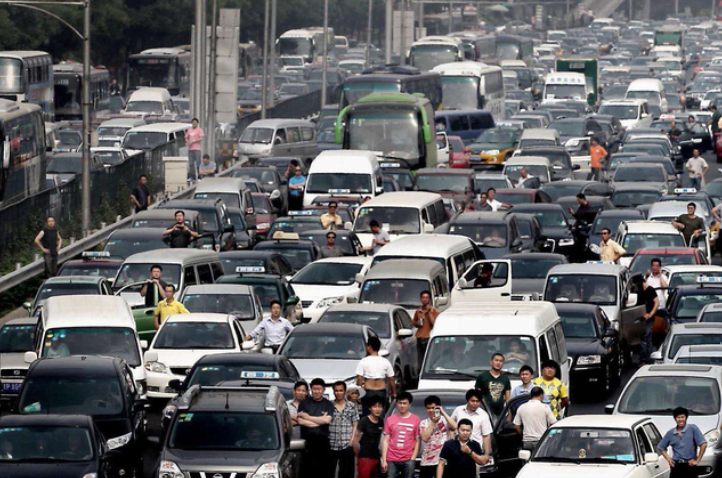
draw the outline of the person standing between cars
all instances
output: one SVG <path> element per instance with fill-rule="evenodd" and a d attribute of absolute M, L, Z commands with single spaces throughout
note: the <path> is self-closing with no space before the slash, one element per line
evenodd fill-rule
<path fill-rule="evenodd" d="M 342 218 L 336 214 L 338 208 L 338 204 L 335 200 L 328 203 L 328 212 L 320 216 L 320 220 L 324 229 L 329 230 L 333 230 L 340 229 L 342 225 Z"/>
<path fill-rule="evenodd" d="M 379 351 L 381 347 L 381 343 L 379 338 L 375 336 L 368 337 L 366 347 L 366 351 L 368 355 L 361 360 L 356 368 L 357 385 L 362 386 L 366 392 L 366 398 L 376 396 L 381 397 L 385 405 L 387 396 L 386 391 L 387 384 L 390 391 L 390 399 L 396 398 L 395 378 L 394 380 L 395 372 L 389 360 L 384 357 L 379 356 Z M 365 408 L 364 413 L 366 416 L 370 411 Z"/>
<path fill-rule="evenodd" d="M 519 189 L 524 188 L 524 183 L 529 179 L 535 178 L 534 177 L 534 176 L 529 174 L 527 170 L 528 169 L 523 168 L 519 171 L 520 173 L 520 177 L 518 181 L 514 187 Z"/>
<path fill-rule="evenodd" d="M 655 289 L 649 285 L 647 276 L 645 275 L 643 282 L 642 298 L 645 304 L 645 313 L 643 317 L 645 324 L 645 330 L 640 347 L 640 366 L 650 362 L 650 357 L 653 351 L 652 335 L 655 318 L 659 305 L 659 298 Z"/>
<path fill-rule="evenodd" d="M 471 439 L 471 435 L 473 426 L 470 420 L 466 419 L 461 419 L 458 425 L 458 437 L 445 442 L 440 452 L 440 458 L 437 466 L 435 478 L 475 478 L 477 475 L 477 465 L 485 465 L 488 461 L 488 457 L 483 456 L 480 444 Z"/>
<path fill-rule="evenodd" d="M 301 402 L 307 398 L 308 394 L 308 384 L 303 379 L 294 384 L 293 392 L 294 398 L 293 400 L 288 400 L 287 404 L 293 425 L 292 439 L 301 439 L 301 429 L 297 420 L 298 408 Z"/>
<path fill-rule="evenodd" d="M 611 230 L 608 228 L 602 228 L 601 235 L 602 239 L 599 245 L 600 261 L 618 263 L 619 259 L 626 254 L 626 250 L 620 245 L 611 239 Z"/>
<path fill-rule="evenodd" d="M 509 400 L 511 392 L 511 385 L 508 377 L 502 370 L 504 362 L 504 356 L 500 353 L 494 353 L 490 361 L 490 369 L 480 373 L 476 379 L 475 388 L 483 393 L 487 403 L 498 417 L 501 413 L 505 403 Z"/>
<path fill-rule="evenodd" d="M 542 364 L 542 375 L 532 381 L 533 385 L 540 387 L 544 392 L 543 402 L 550 407 L 554 417 L 558 419 L 561 414 L 561 410 L 569 404 L 569 396 L 566 386 L 556 376 L 556 372 L 558 365 L 554 360 L 545 360 Z"/>
<path fill-rule="evenodd" d="M 568 208 L 569 213 L 574 217 L 576 221 L 585 220 L 586 218 L 585 216 L 589 213 L 590 209 L 590 205 L 586 197 L 583 193 L 576 194 L 576 197 L 579 205 L 575 213 L 572 208 Z"/>
<path fill-rule="evenodd" d="M 173 248 L 187 248 L 191 241 L 191 238 L 198 238 L 200 234 L 192 230 L 185 224 L 185 219 L 184 212 L 180 210 L 175 212 L 175 223 L 167 229 L 162 232 L 164 237 L 169 237 L 170 247 Z"/>
<path fill-rule="evenodd" d="M 160 325 L 171 315 L 184 314 L 188 314 L 189 312 L 181 302 L 175 300 L 174 295 L 176 290 L 174 284 L 167 284 L 165 287 L 165 299 L 159 302 L 154 312 L 155 329 L 159 329 Z"/>
<path fill-rule="evenodd" d="M 189 163 L 188 167 L 189 173 L 189 179 L 197 179 L 197 173 L 201 158 L 202 142 L 204 138 L 204 132 L 202 128 L 200 128 L 198 118 L 193 118 L 191 121 L 191 128 L 187 129 L 185 133 L 185 141 L 188 148 L 188 155 Z"/>
<path fill-rule="evenodd" d="M 255 340 L 262 331 L 264 338 L 264 347 L 272 349 L 275 354 L 286 337 L 293 329 L 293 325 L 285 318 L 281 317 L 282 307 L 281 303 L 274 299 L 270 304 L 271 317 L 264 318 L 245 338 L 246 341 Z"/>
<path fill-rule="evenodd" d="M 302 170 L 300 166 L 296 166 L 294 170 L 294 175 L 288 179 L 289 210 L 301 210 L 303 207 L 303 195 L 306 182 L 306 177 L 302 175 Z"/>
<path fill-rule="evenodd" d="M 693 149 L 692 156 L 686 163 L 685 168 L 689 173 L 690 183 L 690 187 L 695 188 L 698 192 L 702 188 L 704 181 L 704 177 L 707 173 L 709 169 L 709 166 L 705 159 L 701 157 L 698 149 Z"/>
<path fill-rule="evenodd" d="M 693 237 L 697 238 L 704 230 L 704 224 L 703 219 L 695 215 L 696 208 L 696 204 L 692 202 L 687 204 L 687 214 L 682 214 L 675 219 L 672 223 L 672 225 L 681 231 L 688 246 L 691 246 L 691 240 Z"/>
<path fill-rule="evenodd" d="M 511 208 L 512 206 L 501 202 L 495 199 L 496 193 L 496 189 L 492 187 L 487 190 L 488 203 L 491 207 L 493 211 L 497 211 L 501 208 Z"/>
<path fill-rule="evenodd" d="M 655 290 L 659 299 L 657 314 L 667 318 L 664 290 L 669 287 L 667 282 L 661 272 L 662 266 L 662 262 L 660 258 L 653 258 L 650 263 L 650 269 L 646 274 L 646 281 L 647 285 Z"/>
<path fill-rule="evenodd" d="M 199 165 L 198 174 L 200 179 L 207 177 L 214 177 L 217 171 L 217 166 L 215 162 L 211 160 L 209 154 L 204 154 L 202 158 L 201 164 Z"/>
<path fill-rule="evenodd" d="M 58 252 L 61 248 L 62 242 L 62 238 L 56 227 L 55 217 L 49 215 L 46 219 L 45 227 L 37 234 L 34 240 L 35 245 L 41 250 L 44 256 L 44 269 L 46 278 L 53 277 L 57 273 L 58 267 Z"/>
<path fill-rule="evenodd" d="M 658 443 L 657 448 L 670 465 L 670 478 L 695 478 L 699 476 L 697 467 L 703 456 L 707 447 L 707 441 L 698 427 L 687 422 L 689 413 L 685 407 L 676 407 L 673 412 L 673 417 L 677 425 L 666 432 L 662 440 Z M 672 458 L 667 452 L 668 447 L 672 448 L 673 454 Z"/>
<path fill-rule="evenodd" d="M 479 390 L 471 389 L 466 392 L 465 398 L 466 400 L 466 405 L 461 405 L 456 408 L 450 417 L 459 425 L 462 419 L 467 419 L 471 421 L 473 425 L 472 432 L 472 439 L 481 445 L 484 456 L 488 463 L 491 446 L 491 440 L 490 436 L 493 430 L 490 418 L 487 412 L 480 406 L 483 395 Z"/>
<path fill-rule="evenodd" d="M 413 326 L 417 328 L 416 334 L 417 344 L 417 353 L 418 369 L 420 371 L 428 345 L 429 338 L 439 312 L 431 303 L 431 293 L 427 290 L 423 290 L 420 295 L 421 306 L 416 311 L 412 320 Z"/>
<path fill-rule="evenodd" d="M 469 209 L 478 212 L 488 212 L 493 211 L 492 206 L 488 202 L 488 193 L 484 192 L 480 194 L 480 199 L 478 203 Z"/>
<path fill-rule="evenodd" d="M 592 137 L 589 149 L 591 160 L 590 164 L 591 168 L 591 180 L 596 181 L 601 181 L 602 177 L 602 170 L 604 166 L 604 162 L 608 156 L 608 152 L 601 146 L 597 137 Z"/>
<path fill-rule="evenodd" d="M 135 213 L 147 210 L 150 204 L 150 198 L 151 194 L 147 185 L 148 180 L 146 174 L 142 174 L 139 176 L 138 185 L 132 192 L 130 198 L 135 207 Z"/>
<path fill-rule="evenodd" d="M 529 365 L 525 365 L 520 368 L 519 373 L 519 377 L 522 383 L 513 389 L 511 393 L 511 399 L 515 398 L 518 396 L 529 394 L 533 387 L 532 382 L 534 371 Z"/>
<path fill-rule="evenodd" d="M 158 304 L 152 299 L 154 298 L 153 294 L 148 294 L 148 286 L 156 287 L 158 301 L 165 299 L 165 290 L 167 283 L 161 279 L 162 271 L 162 267 L 157 264 L 150 267 L 151 278 L 146 280 L 146 284 L 141 287 L 140 295 L 145 298 L 145 303 L 146 307 L 153 307 Z"/>
<path fill-rule="evenodd" d="M 540 387 L 534 386 L 530 393 L 530 400 L 519 407 L 516 415 L 513 421 L 514 427 L 517 433 L 523 435 L 523 450 L 534 450 L 541 437 L 546 431 L 548 427 L 554 424 L 557 420 L 548 406 L 543 403 L 544 392 Z"/>
<path fill-rule="evenodd" d="M 378 396 L 364 397 L 364 407 L 369 409 L 369 414 L 361 419 L 355 431 L 353 439 L 353 448 L 357 458 L 357 478 L 379 478 L 380 466 L 380 447 L 384 426 L 384 420 L 382 416 L 384 408 L 384 403 L 382 397 Z"/>
<path fill-rule="evenodd" d="M 354 452 L 352 446 L 352 439 L 359 420 L 359 414 L 354 404 L 346 399 L 346 395 L 347 387 L 345 382 L 339 380 L 333 384 L 334 402 L 334 411 L 330 428 L 330 443 L 331 451 L 330 455 L 332 472 L 334 476 L 338 465 L 338 477 L 354 477 L 355 465 Z"/>
<path fill-rule="evenodd" d="M 369 224 L 373 237 L 371 246 L 361 249 L 367 251 L 371 251 L 374 256 L 378 251 L 382 247 L 390 242 L 390 236 L 386 231 L 382 229 L 379 223 L 374 219 L 372 219 Z"/>
<path fill-rule="evenodd" d="M 711 118 L 708 123 L 711 128 L 712 133 L 713 137 L 712 140 L 714 145 L 716 140 L 716 136 L 719 134 L 720 130 L 719 124 L 722 117 L 722 112 L 718 112 L 716 105 L 712 104 L 708 109 L 713 113 Z"/>
<path fill-rule="evenodd" d="M 419 478 L 435 478 L 440 454 L 444 444 L 447 440 L 453 438 L 453 433 L 457 428 L 456 423 L 445 411 L 441 405 L 441 401 L 439 397 L 435 395 L 430 395 L 424 400 L 424 404 L 428 417 L 420 422 L 420 437 L 424 445 L 421 457 Z"/>
<path fill-rule="evenodd" d="M 337 236 L 335 231 L 330 231 L 326 234 L 327 244 L 320 248 L 320 258 L 340 257 L 344 256 L 343 250 L 338 246 L 336 244 L 336 240 Z"/>
<path fill-rule="evenodd" d="M 303 471 L 301 475 L 305 478 L 333 478 L 330 456 L 330 427 L 335 409 L 334 404 L 323 396 L 326 384 L 322 378 L 316 378 L 311 381 L 311 395 L 301 402 L 298 409 L 297 421 L 301 427 L 301 435 L 305 442 L 305 455 L 302 461 Z"/>
<path fill-rule="evenodd" d="M 381 463 L 382 472 L 387 472 L 387 478 L 414 478 L 415 459 L 418 453 L 420 444 L 420 417 L 410 412 L 410 407 L 414 397 L 408 392 L 400 392 L 397 397 L 395 413 L 385 419 L 384 428 L 384 435 L 382 440 Z"/>
<path fill-rule="evenodd" d="M 670 128 L 667 133 L 669 137 L 673 144 L 678 144 L 679 139 L 682 133 L 680 129 L 676 127 L 676 121 L 671 121 L 670 124 Z"/>

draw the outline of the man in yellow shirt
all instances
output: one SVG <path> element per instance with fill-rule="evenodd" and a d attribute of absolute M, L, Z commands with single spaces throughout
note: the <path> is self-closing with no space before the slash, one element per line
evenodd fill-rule
<path fill-rule="evenodd" d="M 154 313 L 155 325 L 156 329 L 160 328 L 160 324 L 165 321 L 168 316 L 178 314 L 188 314 L 189 312 L 182 303 L 174 299 L 175 286 L 169 283 L 165 288 L 165 300 L 159 302 Z"/>
<path fill-rule="evenodd" d="M 599 245 L 600 259 L 601 261 L 617 263 L 619 259 L 626 254 L 626 250 L 617 243 L 611 239 L 611 231 L 607 228 L 603 228 L 601 234 L 602 240 Z"/>
<path fill-rule="evenodd" d="M 544 392 L 543 402 L 550 406 L 552 412 L 555 418 L 559 419 L 562 409 L 566 407 L 569 403 L 569 396 L 566 386 L 560 380 L 555 377 L 557 368 L 557 364 L 552 360 L 545 360 L 542 364 L 542 375 L 533 380 L 532 384 L 541 388 Z"/>

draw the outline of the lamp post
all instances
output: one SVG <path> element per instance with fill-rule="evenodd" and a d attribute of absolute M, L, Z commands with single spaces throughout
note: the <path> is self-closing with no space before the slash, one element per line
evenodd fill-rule
<path fill-rule="evenodd" d="M 323 40 L 322 76 L 321 101 L 321 109 L 326 105 L 327 85 L 327 76 L 328 58 L 327 58 L 329 49 L 328 42 L 328 8 L 329 0 L 324 0 Z"/>

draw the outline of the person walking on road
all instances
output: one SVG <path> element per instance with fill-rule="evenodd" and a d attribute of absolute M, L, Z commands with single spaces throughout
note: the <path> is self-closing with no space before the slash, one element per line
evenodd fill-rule
<path fill-rule="evenodd" d="M 657 446 L 658 451 L 663 455 L 671 467 L 670 478 L 695 478 L 699 476 L 697 467 L 703 456 L 707 447 L 707 442 L 701 431 L 696 425 L 687 423 L 689 413 L 687 409 L 682 407 L 676 407 L 673 412 L 673 416 L 676 423 L 675 427 L 667 431 L 663 438 Z M 673 456 L 668 455 L 667 448 L 672 447 Z"/>
<path fill-rule="evenodd" d="M 480 444 L 471 439 L 473 425 L 469 419 L 461 419 L 458 425 L 458 437 L 445 442 L 440 453 L 440 457 L 436 472 L 435 478 L 475 478 L 477 475 L 477 465 L 485 465 L 488 461 L 488 457 L 483 455 Z"/>
<path fill-rule="evenodd" d="M 476 379 L 475 388 L 483 393 L 487 403 L 491 408 L 495 415 L 499 416 L 503 409 L 505 403 L 509 400 L 511 392 L 511 385 L 508 377 L 502 370 L 504 362 L 504 356 L 500 353 L 494 353 L 490 361 L 490 369 L 486 371 L 481 372 Z"/>
<path fill-rule="evenodd" d="M 184 212 L 180 210 L 175 212 L 175 223 L 167 229 L 163 231 L 163 236 L 168 238 L 171 248 L 187 248 L 190 243 L 192 238 L 198 238 L 200 234 L 192 230 L 185 224 L 185 219 Z"/>
<path fill-rule="evenodd" d="M 150 204 L 150 198 L 151 194 L 147 185 L 148 180 L 146 174 L 142 174 L 139 176 L 138 185 L 133 190 L 130 197 L 135 207 L 135 213 L 147 210 Z"/>
<path fill-rule="evenodd" d="M 619 259 L 626 254 L 626 250 L 620 245 L 611 239 L 611 230 L 608 228 L 602 228 L 601 235 L 602 239 L 599 245 L 600 261 L 618 263 Z"/>
<path fill-rule="evenodd" d="M 359 414 L 354 404 L 346 399 L 346 395 L 347 387 L 345 382 L 338 381 L 333 384 L 334 402 L 334 411 L 332 421 L 330 425 L 330 456 L 332 473 L 335 475 L 338 466 L 338 477 L 353 477 L 355 472 L 355 463 L 354 454 L 352 446 L 352 439 L 359 421 Z"/>
<path fill-rule="evenodd" d="M 680 214 L 672 223 L 672 225 L 681 231 L 686 243 L 689 247 L 693 247 L 691 241 L 693 237 L 696 238 L 703 232 L 705 227 L 703 219 L 695 215 L 696 205 L 693 201 L 687 204 L 687 214 Z"/>
<path fill-rule="evenodd" d="M 181 302 L 175 300 L 174 295 L 176 290 L 174 284 L 169 284 L 165 286 L 165 299 L 159 302 L 155 310 L 154 315 L 155 327 L 157 331 L 160 326 L 169 316 L 179 314 L 188 314 L 189 312 Z"/>
<path fill-rule="evenodd" d="M 557 420 L 548 406 L 543 403 L 544 392 L 540 387 L 534 386 L 530 393 L 530 400 L 519 407 L 513 422 L 515 430 L 523 436 L 523 450 L 533 450 L 536 446 L 541 437 L 546 431 L 548 427 L 554 424 Z"/>
<path fill-rule="evenodd" d="M 381 470 L 387 473 L 388 478 L 414 478 L 415 459 L 418 453 L 420 445 L 420 417 L 410 412 L 410 407 L 414 397 L 408 392 L 400 392 L 397 398 L 395 413 L 386 418 L 384 425 L 384 434 L 382 442 L 381 461 Z"/>
<path fill-rule="evenodd" d="M 449 416 L 443 408 L 439 397 L 435 395 L 430 395 L 424 400 L 424 404 L 427 414 L 427 418 L 421 421 L 420 428 L 420 437 L 424 445 L 421 457 L 419 478 L 435 478 L 439 460 L 439 456 L 445 442 L 449 439 L 453 438 L 453 433 L 457 428 L 456 422 Z"/>
<path fill-rule="evenodd" d="M 608 156 L 608 152 L 599 144 L 599 139 L 596 137 L 592 137 L 589 149 L 591 160 L 591 180 L 596 181 L 601 181 L 602 177 L 602 170 L 604 166 L 604 162 Z"/>
<path fill-rule="evenodd" d="M 384 420 L 382 416 L 385 404 L 380 396 L 373 396 L 371 397 L 364 397 L 364 407 L 368 408 L 370 413 L 361 419 L 356 429 L 353 440 L 353 446 L 354 452 L 358 458 L 357 463 L 357 478 L 379 478 L 380 470 L 380 447 L 384 426 Z"/>
<path fill-rule="evenodd" d="M 693 149 L 693 156 L 686 162 L 685 168 L 689 173 L 690 183 L 690 187 L 694 188 L 699 192 L 704 184 L 704 178 L 709 169 L 709 166 L 705 159 L 701 157 L 698 149 Z"/>
<path fill-rule="evenodd" d="M 420 371 L 427 348 L 429 339 L 439 312 L 436 308 L 431 305 L 431 293 L 427 290 L 423 290 L 420 295 L 421 306 L 416 311 L 412 320 L 413 326 L 417 328 L 416 334 L 417 344 L 417 350 L 418 370 Z"/>
<path fill-rule="evenodd" d="M 262 332 L 264 336 L 264 347 L 273 349 L 274 354 L 278 350 L 288 334 L 292 331 L 293 327 L 291 323 L 285 318 L 281 317 L 282 308 L 281 303 L 277 300 L 273 300 L 270 304 L 271 317 L 264 318 L 245 338 L 246 341 L 255 340 Z"/>
<path fill-rule="evenodd" d="M 294 175 L 288 179 L 289 210 L 299 210 L 303 209 L 303 196 L 306 183 L 306 179 L 300 166 L 296 166 L 294 170 Z"/>
<path fill-rule="evenodd" d="M 390 391 L 390 399 L 396 398 L 395 377 L 395 372 L 389 360 L 384 357 L 379 356 L 379 351 L 381 347 L 381 343 L 379 338 L 375 336 L 368 337 L 366 347 L 366 351 L 368 355 L 361 360 L 356 368 L 357 385 L 362 386 L 366 392 L 366 397 L 378 396 L 382 398 L 385 407 L 387 403 L 387 396 L 386 392 L 387 384 Z M 365 407 L 364 415 L 368 414 L 369 410 Z"/>
<path fill-rule="evenodd" d="M 374 256 L 378 251 L 382 247 L 390 242 L 390 237 L 388 233 L 384 230 L 381 227 L 377 220 L 373 219 L 369 223 L 369 227 L 373 235 L 373 238 L 369 247 L 361 248 L 361 251 L 371 251 Z"/>
<path fill-rule="evenodd" d="M 490 436 L 493 430 L 490 418 L 487 412 L 481 407 L 481 403 L 483 395 L 481 391 L 475 389 L 471 389 L 466 392 L 465 398 L 467 403 L 456 408 L 450 417 L 458 424 L 464 419 L 470 420 L 473 425 L 471 435 L 472 439 L 481 445 L 486 460 L 488 463 L 491 446 L 491 440 Z"/>
<path fill-rule="evenodd" d="M 151 276 L 142 287 L 140 291 L 140 295 L 145 298 L 145 303 L 146 307 L 155 307 L 161 300 L 165 299 L 165 290 L 167 283 L 161 278 L 162 274 L 162 267 L 156 263 L 155 265 L 151 266 L 150 271 Z M 152 290 L 148 290 L 149 285 L 151 287 L 155 287 L 157 291 L 157 301 L 155 300 L 155 296 L 152 292 Z"/>
<path fill-rule="evenodd" d="M 540 387 L 544 392 L 543 402 L 550 407 L 555 418 L 559 418 L 562 410 L 569 404 L 569 396 L 567 388 L 556 376 L 558 365 L 554 360 L 545 360 L 542 364 L 542 375 L 531 382 L 536 386 Z"/>
<path fill-rule="evenodd" d="M 330 426 L 335 410 L 334 404 L 323 396 L 326 384 L 322 378 L 316 378 L 311 381 L 311 396 L 300 403 L 297 416 L 297 421 L 301 427 L 301 435 L 305 442 L 305 455 L 302 463 L 303 469 L 302 478 L 333 478 L 330 456 Z"/>
<path fill-rule="evenodd" d="M 189 173 L 188 175 L 189 179 L 197 180 L 198 168 L 201 161 L 201 157 L 202 143 L 204 139 L 204 131 L 199 125 L 199 121 L 196 117 L 191 120 L 191 128 L 187 129 L 185 133 L 185 141 L 188 148 L 188 157 L 189 161 L 188 168 Z"/>
<path fill-rule="evenodd" d="M 56 227 L 55 217 L 49 215 L 46 219 L 45 227 L 37 234 L 34 240 L 35 245 L 42 251 L 44 258 L 44 269 L 46 278 L 53 277 L 57 273 L 58 267 L 58 252 L 61 248 L 62 242 L 62 238 Z"/>
<path fill-rule="evenodd" d="M 653 346 L 652 337 L 655 317 L 660 303 L 659 298 L 655 289 L 649 285 L 647 276 L 645 275 L 643 282 L 642 298 L 645 304 L 646 309 L 643 318 L 645 325 L 645 329 L 642 341 L 640 345 L 640 366 L 649 363 L 651 355 L 653 351 Z"/>

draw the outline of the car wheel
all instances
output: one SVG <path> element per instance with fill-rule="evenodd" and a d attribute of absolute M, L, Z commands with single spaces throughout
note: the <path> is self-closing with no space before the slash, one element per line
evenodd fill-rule
<path fill-rule="evenodd" d="M 401 367 L 398 363 L 394 365 L 394 375 L 396 390 L 397 393 L 403 389 L 404 385 L 404 377 L 403 372 Z"/>

